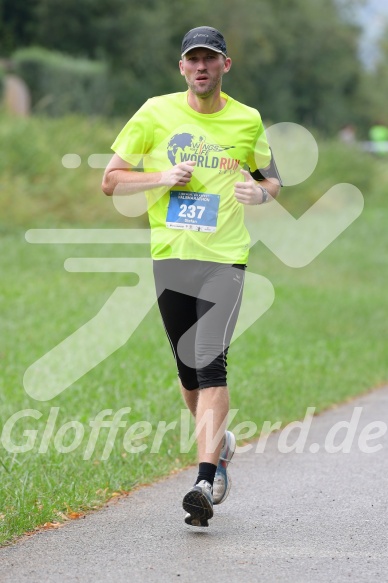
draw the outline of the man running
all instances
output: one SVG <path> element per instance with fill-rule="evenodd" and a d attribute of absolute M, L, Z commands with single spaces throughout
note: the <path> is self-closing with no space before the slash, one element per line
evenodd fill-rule
<path fill-rule="evenodd" d="M 199 467 L 196 482 L 183 498 L 183 507 L 187 514 L 184 522 L 193 526 L 208 526 L 208 521 L 213 515 L 213 505 L 223 502 L 229 493 L 231 481 L 226 468 L 236 448 L 235 436 L 226 429 L 229 406 L 229 395 L 226 377 L 226 357 L 240 307 L 250 240 L 244 221 L 244 206 L 268 203 L 279 193 L 280 180 L 266 139 L 261 117 L 258 111 L 239 102 L 221 91 L 222 78 L 232 66 L 223 35 L 212 27 L 202 26 L 190 30 L 183 38 L 179 67 L 189 89 L 185 91 L 151 98 L 136 112 L 120 133 L 112 147 L 115 153 L 105 171 L 102 188 L 107 195 L 145 192 L 151 229 L 151 250 L 158 303 L 165 328 L 176 362 L 181 389 L 185 403 L 195 418 Z M 144 172 L 133 171 L 142 160 Z"/>

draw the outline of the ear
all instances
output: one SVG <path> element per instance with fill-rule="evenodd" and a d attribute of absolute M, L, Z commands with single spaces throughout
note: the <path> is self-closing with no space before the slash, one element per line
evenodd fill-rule
<path fill-rule="evenodd" d="M 179 63 L 180 72 L 183 77 L 185 74 L 183 68 L 183 60 L 180 60 Z"/>
<path fill-rule="evenodd" d="M 232 65 L 232 61 L 230 57 L 228 57 L 225 59 L 224 68 L 224 73 L 230 72 L 229 71 Z"/>

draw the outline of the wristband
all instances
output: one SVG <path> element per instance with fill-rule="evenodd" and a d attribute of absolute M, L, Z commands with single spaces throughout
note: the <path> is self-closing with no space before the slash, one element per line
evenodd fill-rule
<path fill-rule="evenodd" d="M 260 190 L 261 188 L 262 194 L 262 201 L 259 203 L 256 204 L 261 204 L 266 203 L 269 199 L 269 195 L 270 197 L 268 190 L 260 185 L 259 186 Z"/>

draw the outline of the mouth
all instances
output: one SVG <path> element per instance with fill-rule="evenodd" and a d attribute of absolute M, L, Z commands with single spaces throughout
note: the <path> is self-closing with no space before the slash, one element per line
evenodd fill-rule
<path fill-rule="evenodd" d="M 198 81 L 204 81 L 208 80 L 208 77 L 203 75 L 199 76 L 195 79 Z"/>

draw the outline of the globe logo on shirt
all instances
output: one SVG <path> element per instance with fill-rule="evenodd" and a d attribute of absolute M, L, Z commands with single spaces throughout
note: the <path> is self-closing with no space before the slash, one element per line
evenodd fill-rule
<path fill-rule="evenodd" d="M 185 154 L 187 152 L 186 147 L 192 154 L 194 134 L 184 133 L 173 135 L 167 146 L 167 151 L 168 157 L 172 165 L 176 165 L 177 163 L 181 162 L 181 154 Z"/>
<path fill-rule="evenodd" d="M 235 146 L 227 145 L 222 145 L 215 143 L 209 143 L 204 135 L 196 136 L 194 134 L 186 133 L 179 134 L 175 134 L 170 140 L 167 146 L 167 154 L 172 166 L 187 160 L 198 160 L 199 165 L 201 165 L 205 158 L 211 153 L 220 153 L 226 150 L 235 148 Z M 211 164 L 212 165 L 204 164 L 208 168 L 214 168 L 218 167 L 219 161 L 217 156 Z M 231 165 L 229 170 L 240 162 L 231 158 L 230 161 Z"/>

